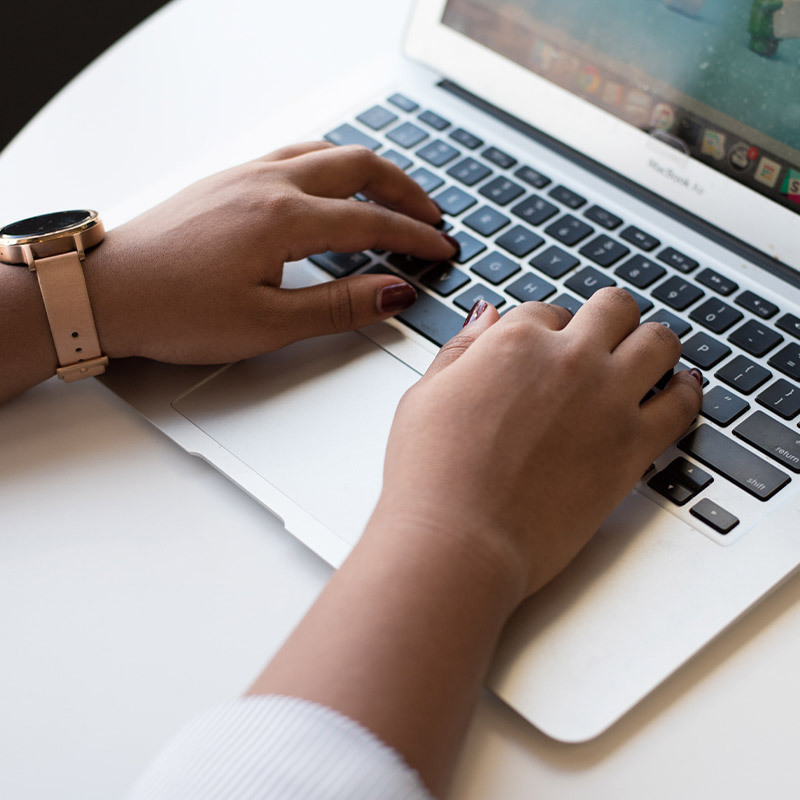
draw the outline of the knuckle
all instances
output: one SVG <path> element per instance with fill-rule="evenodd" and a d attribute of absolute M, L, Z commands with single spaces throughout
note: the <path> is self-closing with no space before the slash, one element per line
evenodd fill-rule
<path fill-rule="evenodd" d="M 341 332 L 352 330 L 355 318 L 353 297 L 350 286 L 347 282 L 332 282 L 328 307 L 331 325 L 331 329 L 336 332 Z"/>
<path fill-rule="evenodd" d="M 364 145 L 353 144 L 351 145 L 344 145 L 339 147 L 337 152 L 342 153 L 341 157 L 350 161 L 355 165 L 369 165 L 375 162 L 377 158 L 376 154 Z"/>
<path fill-rule="evenodd" d="M 681 349 L 681 344 L 677 335 L 669 328 L 657 322 L 645 322 L 640 327 L 643 332 L 660 347 L 667 348 L 679 354 Z"/>

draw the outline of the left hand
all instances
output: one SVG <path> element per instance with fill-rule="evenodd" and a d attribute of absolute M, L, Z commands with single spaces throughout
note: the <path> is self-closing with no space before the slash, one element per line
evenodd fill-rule
<path fill-rule="evenodd" d="M 410 285 L 391 275 L 354 276 L 292 291 L 280 288 L 285 263 L 330 250 L 348 253 L 376 247 L 438 261 L 452 257 L 455 247 L 433 226 L 441 219 L 440 211 L 415 181 L 393 164 L 363 147 L 314 142 L 288 147 L 200 181 L 155 208 L 112 231 L 102 245 L 88 253 L 84 269 L 102 348 L 111 358 L 136 355 L 174 363 L 216 363 L 241 359 L 276 349 L 303 338 L 357 328 L 391 316 L 412 303 L 416 294 Z M 376 202 L 358 202 L 351 197 L 359 191 Z"/>

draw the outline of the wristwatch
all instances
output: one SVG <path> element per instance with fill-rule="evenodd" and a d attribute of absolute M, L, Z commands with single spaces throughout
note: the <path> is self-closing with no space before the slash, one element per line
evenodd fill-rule
<path fill-rule="evenodd" d="M 0 262 L 11 265 L 27 266 L 37 276 L 59 363 L 58 376 L 67 382 L 102 374 L 109 361 L 101 349 L 89 299 L 82 264 L 86 250 L 97 245 L 104 239 L 105 231 L 96 211 L 87 210 L 68 210 L 41 215 L 12 223 L 0 229 Z"/>

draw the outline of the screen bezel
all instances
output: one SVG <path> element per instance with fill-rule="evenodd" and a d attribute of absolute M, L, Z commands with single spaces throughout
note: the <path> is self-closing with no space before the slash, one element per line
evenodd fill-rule
<path fill-rule="evenodd" d="M 406 56 L 431 68 L 492 104 L 560 141 L 694 216 L 757 249 L 767 256 L 800 271 L 800 216 L 697 160 L 691 158 L 638 129 L 443 24 L 446 0 L 416 0 L 406 32 L 404 47 Z"/>

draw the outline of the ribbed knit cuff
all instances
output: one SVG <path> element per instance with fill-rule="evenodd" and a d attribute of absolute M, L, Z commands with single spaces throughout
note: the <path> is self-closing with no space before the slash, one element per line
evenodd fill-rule
<path fill-rule="evenodd" d="M 247 696 L 226 703 L 203 714 L 191 722 L 157 757 L 129 794 L 128 800 L 287 800 L 432 800 L 417 773 L 393 750 L 360 724 L 333 710 L 302 699 L 279 696 Z"/>

